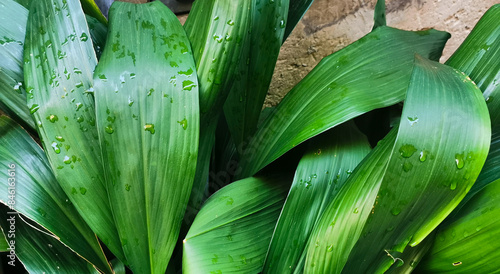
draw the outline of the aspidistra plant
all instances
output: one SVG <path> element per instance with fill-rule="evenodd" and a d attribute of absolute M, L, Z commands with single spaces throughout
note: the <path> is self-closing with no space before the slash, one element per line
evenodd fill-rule
<path fill-rule="evenodd" d="M 34 273 L 124 273 L 126 268 L 135 273 L 406 273 L 416 270 L 431 272 L 492 272 L 500 269 L 500 262 L 484 259 L 499 250 L 500 245 L 488 238 L 499 233 L 500 224 L 495 218 L 500 200 L 498 184 L 498 97 L 500 78 L 500 5 L 493 6 L 480 21 L 463 44 L 444 65 L 437 62 L 450 35 L 440 30 L 405 31 L 386 26 L 385 1 L 377 1 L 373 30 L 354 43 L 326 57 L 288 93 L 277 107 L 261 111 L 281 46 L 311 4 L 311 0 L 196 0 L 184 27 L 161 1 L 142 4 L 114 2 L 106 19 L 93 0 L 0 0 L 0 166 L 1 204 L 0 210 L 1 252 L 13 252 L 27 271 Z M 12 243 L 11 216 L 15 216 L 15 251 Z M 368 128 L 374 113 L 382 119 Z M 227 181 L 216 181 L 221 173 Z"/>

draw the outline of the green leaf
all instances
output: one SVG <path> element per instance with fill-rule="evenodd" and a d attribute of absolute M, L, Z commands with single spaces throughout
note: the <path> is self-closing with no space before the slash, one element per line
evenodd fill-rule
<path fill-rule="evenodd" d="M 97 5 L 94 0 L 80 0 L 81 4 L 82 7 L 85 13 L 95 18 L 102 23 L 106 25 L 107 24 L 107 20 L 105 16 L 102 13 Z M 64 0 L 67 1 L 69 0 Z"/>
<path fill-rule="evenodd" d="M 113 265 L 113 270 L 115 274 L 126 274 L 126 271 L 125 266 L 122 262 L 115 258 L 111 262 L 112 267 Z"/>
<path fill-rule="evenodd" d="M 305 247 L 314 226 L 328 204 L 338 192 L 359 162 L 370 152 L 370 147 L 366 138 L 353 124 L 349 123 L 322 134 L 312 140 L 308 145 L 308 149 L 298 165 L 292 185 L 274 232 L 267 256 L 263 273 L 280 273 L 301 272 L 303 267 L 298 260 L 305 255 Z"/>
<path fill-rule="evenodd" d="M 98 59 L 99 59 L 101 55 L 106 43 L 107 33 L 107 26 L 99 21 L 93 17 L 89 16 L 86 16 L 86 18 L 88 25 L 95 52 Z"/>
<path fill-rule="evenodd" d="M 456 206 L 474 183 L 485 161 L 489 146 L 490 126 L 486 105 L 479 89 L 463 74 L 447 66 L 425 60 L 417 56 L 397 133 L 393 130 L 381 145 L 360 164 L 339 194 L 326 210 L 311 238 L 306 263 L 306 271 L 325 271 L 329 273 L 372 273 L 385 271 L 393 264 L 408 244 L 414 246 L 421 242 Z M 328 250 L 330 244 L 333 248 Z"/>
<path fill-rule="evenodd" d="M 0 64 L 0 103 L 4 104 L 13 114 L 13 115 L 33 130 L 35 125 L 30 113 L 30 111 L 26 104 L 26 93 L 23 87 L 23 46 L 25 41 L 26 25 L 29 11 L 19 4 L 12 0 L 4 0 L 0 5 L 1 14 L 0 15 L 0 60 L 2 60 Z"/>
<path fill-rule="evenodd" d="M 248 0 L 241 1 L 219 0 L 208 0 L 195 2 L 184 27 L 191 43 L 200 84 L 200 107 L 201 115 L 207 120 L 217 118 L 225 101 L 237 74 L 237 69 L 241 62 L 240 57 L 243 51 L 249 48 L 248 28 L 252 14 L 250 13 L 252 1 Z"/>
<path fill-rule="evenodd" d="M 183 273 L 259 273 L 262 269 L 267 249 L 273 232 L 274 226 L 279 216 L 288 188 L 286 179 L 276 177 L 268 179 L 252 177 L 235 182 L 223 188 L 210 197 L 205 203 L 194 221 L 183 243 L 184 250 L 183 261 Z"/>
<path fill-rule="evenodd" d="M 466 39 L 462 44 L 446 63 L 447 64 L 467 74 L 477 85 L 482 91 L 490 112 L 492 127 L 500 125 L 500 62 L 497 61 L 500 57 L 500 4 L 496 4 L 489 9 L 482 17 Z"/>
<path fill-rule="evenodd" d="M 224 111 L 233 140 L 237 146 L 238 146 L 255 132 L 264 101 L 268 90 L 284 36 L 289 4 L 289 0 L 263 0 L 261 1 L 252 1 L 251 11 L 252 15 L 251 23 L 248 29 L 250 33 L 250 43 L 241 57 L 241 67 L 237 70 L 236 79 L 224 106 Z"/>
<path fill-rule="evenodd" d="M 310 138 L 350 119 L 374 109 L 392 105 L 403 100 L 405 96 L 411 73 L 413 58 L 415 52 L 432 59 L 438 59 L 445 43 L 449 37 L 448 33 L 431 30 L 416 32 L 404 31 L 387 27 L 379 27 L 361 39 L 345 48 L 325 58 L 296 86 L 291 90 L 250 140 L 247 148 L 240 150 L 242 170 L 241 178 L 252 175 L 297 145 Z"/>
<path fill-rule="evenodd" d="M 8 252 L 9 250 L 9 245 L 6 238 L 6 237 L 2 230 L 0 233 L 0 252 Z"/>
<path fill-rule="evenodd" d="M 31 0 L 13 0 L 16 2 L 20 4 L 26 8 L 27 9 L 29 9 L 29 7 L 31 4 Z"/>
<path fill-rule="evenodd" d="M 470 199 L 459 212 L 439 228 L 435 242 L 428 254 L 418 266 L 417 271 L 432 273 L 450 272 L 457 273 L 497 273 L 500 268 L 500 264 L 497 259 L 500 255 L 500 242 L 496 240 L 500 235 L 500 220 L 498 217 L 500 213 L 500 180 L 497 180 L 484 188 Z"/>
<path fill-rule="evenodd" d="M 240 65 L 242 52 L 248 50 L 249 42 L 248 28 L 251 18 L 250 8 L 252 4 L 252 0 L 237 1 L 225 0 L 194 1 L 192 9 L 184 26 L 192 46 L 199 81 L 200 113 L 201 117 L 200 126 L 200 150 L 198 155 L 197 170 L 189 203 L 190 210 L 198 210 L 204 198 L 204 194 L 207 184 L 210 159 L 215 138 L 215 132 L 220 113 L 235 79 L 237 71 Z M 194 219 L 190 218 L 189 223 Z"/>
<path fill-rule="evenodd" d="M 94 74 L 97 118 L 97 123 L 104 159 L 109 197 L 127 261 L 122 261 L 136 273 L 159 273 L 165 271 L 177 239 L 180 227 L 192 187 L 198 150 L 199 124 L 198 84 L 195 64 L 187 36 L 175 15 L 160 1 L 140 5 L 116 1 L 111 7 L 108 41 Z"/>
<path fill-rule="evenodd" d="M 105 185 L 100 148 L 95 123 L 94 99 L 92 95 L 92 73 L 97 62 L 83 12 L 78 1 L 53 0 L 34 1 L 29 15 L 24 55 L 25 59 L 24 72 L 28 96 L 28 104 L 33 113 L 39 135 L 51 167 L 58 182 L 85 221 L 116 256 L 123 260 L 123 253 L 111 210 Z"/>
<path fill-rule="evenodd" d="M 44 153 L 31 137 L 19 126 L 6 116 L 0 116 L 0 132 L 2 132 L 0 139 L 0 165 L 5 172 L 0 173 L 0 184 L 5 191 L 0 197 L 0 202 L 8 206 L 13 203 L 13 209 L 39 224 L 54 234 L 57 239 L 103 271 L 110 272 L 109 266 L 95 235 L 78 213 L 66 195 L 57 182 L 49 166 L 48 161 Z"/>
<path fill-rule="evenodd" d="M 398 257 L 394 257 L 393 260 L 397 260 L 395 262 L 385 273 L 392 274 L 392 273 L 399 274 L 409 274 L 413 272 L 417 267 L 420 262 L 430 249 L 434 242 L 435 238 L 435 231 L 427 237 L 419 244 L 413 247 L 409 245 L 405 248 L 404 252 Z"/>
<path fill-rule="evenodd" d="M 288 16 L 287 16 L 285 32 L 284 34 L 283 41 L 284 42 L 291 33 L 295 27 L 302 18 L 312 4 L 314 0 L 290 0 L 289 7 Z"/>
<path fill-rule="evenodd" d="M 1 260 L 7 260 L 8 265 L 12 260 L 12 264 L 17 265 L 21 263 L 29 273 L 89 273 L 91 268 L 93 273 L 100 273 L 92 268 L 90 264 L 69 249 L 60 242 L 42 230 L 42 228 L 29 224 L 22 218 L 20 214 L 10 214 L 8 209 L 5 205 L 0 205 L 0 225 L 3 231 L 7 235 L 12 234 L 12 240 L 16 241 L 13 243 L 15 255 L 19 259 L 8 257 Z M 11 229 L 12 223 L 16 229 Z"/>
<path fill-rule="evenodd" d="M 386 26 L 386 9 L 385 0 L 378 0 L 375 6 L 374 17 L 374 24 L 373 29 L 375 29 L 381 26 Z"/>

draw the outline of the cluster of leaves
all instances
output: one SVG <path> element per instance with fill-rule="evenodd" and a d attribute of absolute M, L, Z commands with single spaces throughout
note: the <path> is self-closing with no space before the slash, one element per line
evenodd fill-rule
<path fill-rule="evenodd" d="M 1 251 L 14 252 L 28 272 L 93 273 L 125 273 L 127 268 L 136 273 L 338 273 L 423 272 L 492 273 L 499 270 L 500 242 L 491 240 L 500 234 L 500 140 L 500 99 L 500 4 L 489 9 L 462 45 L 444 65 L 437 62 L 450 34 L 437 30 L 405 31 L 385 26 L 385 1 L 377 1 L 374 28 L 365 37 L 325 58 L 291 90 L 276 108 L 261 111 L 281 45 L 313 1 L 311 0 L 210 0 L 196 1 L 184 27 L 173 13 L 159 1 L 139 5 L 115 1 L 109 11 L 109 23 L 92 0 L 0 0 L 0 125 L 0 179 L 1 191 L 0 224 L 4 234 L 0 239 Z M 7 219 L 15 215 L 15 226 Z"/>

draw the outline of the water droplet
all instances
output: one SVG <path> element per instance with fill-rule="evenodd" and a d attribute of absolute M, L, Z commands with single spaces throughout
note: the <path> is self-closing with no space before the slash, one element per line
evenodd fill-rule
<path fill-rule="evenodd" d="M 111 134 L 115 131 L 114 130 L 111 125 L 109 125 L 105 127 L 105 132 L 109 134 Z"/>
<path fill-rule="evenodd" d="M 412 126 L 416 123 L 417 123 L 419 119 L 418 118 L 417 116 L 412 117 L 408 116 L 407 119 L 410 125 L 411 126 Z"/>
<path fill-rule="evenodd" d="M 333 250 L 333 245 L 329 245 L 327 248 L 327 252 L 332 252 Z"/>
<path fill-rule="evenodd" d="M 455 154 L 455 162 L 458 169 L 462 169 L 464 167 L 465 163 L 464 155 L 463 153 L 461 154 Z"/>
<path fill-rule="evenodd" d="M 184 130 L 186 130 L 188 126 L 188 122 L 186 118 L 185 118 L 182 120 L 177 122 L 180 124 Z"/>
<path fill-rule="evenodd" d="M 228 20 L 227 23 L 228 25 L 233 26 L 234 25 L 234 21 L 232 20 Z"/>
<path fill-rule="evenodd" d="M 401 211 L 401 208 L 397 207 L 396 207 L 391 210 L 391 214 L 395 216 L 399 215 Z"/>
<path fill-rule="evenodd" d="M 74 194 L 72 195 L 77 194 L 77 192 L 76 188 L 73 187 L 71 191 L 71 194 Z"/>
<path fill-rule="evenodd" d="M 408 172 L 412 169 L 413 165 L 411 162 L 405 162 L 403 165 L 403 170 L 406 172 Z"/>
<path fill-rule="evenodd" d="M 285 26 L 285 22 L 286 21 L 282 20 L 280 22 L 280 28 L 283 28 L 281 29 L 285 28 L 286 24 Z"/>
<path fill-rule="evenodd" d="M 155 132 L 154 124 L 147 124 L 144 126 L 144 130 L 147 131 L 148 131 L 152 134 L 156 133 Z"/>
<path fill-rule="evenodd" d="M 38 104 L 33 104 L 30 108 L 30 113 L 33 114 L 40 108 Z"/>
<path fill-rule="evenodd" d="M 60 153 L 60 149 L 57 143 L 55 142 L 54 141 L 51 145 L 54 150 L 55 153 L 58 154 Z"/>
<path fill-rule="evenodd" d="M 63 160 L 64 163 L 66 164 L 70 164 L 71 162 L 71 158 L 69 156 L 65 156 Z"/>
<path fill-rule="evenodd" d="M 131 186 L 128 184 L 126 184 L 125 187 L 126 191 L 130 191 Z"/>
<path fill-rule="evenodd" d="M 83 195 L 85 195 L 87 191 L 87 189 L 82 187 L 80 189 L 80 193 Z"/>
<path fill-rule="evenodd" d="M 215 16 L 213 20 L 215 21 L 219 20 L 219 16 Z"/>
<path fill-rule="evenodd" d="M 107 80 L 106 76 L 104 74 L 100 74 L 98 75 L 99 79 L 103 80 Z"/>
<path fill-rule="evenodd" d="M 305 188 L 308 189 L 309 189 L 312 184 L 308 181 L 305 183 Z"/>
<path fill-rule="evenodd" d="M 80 40 L 85 42 L 86 41 L 88 40 L 88 37 L 86 33 L 82 33 L 80 37 Z"/>
<path fill-rule="evenodd" d="M 462 264 L 462 263 L 463 262 L 460 261 L 452 263 L 453 266 L 458 266 Z"/>
<path fill-rule="evenodd" d="M 81 81 L 75 84 L 76 89 L 77 88 L 79 88 L 83 87 L 83 83 Z"/>
<path fill-rule="evenodd" d="M 61 136 L 55 136 L 55 139 L 61 142 L 64 142 L 66 140 Z"/>
<path fill-rule="evenodd" d="M 453 190 L 455 190 L 457 186 L 457 182 L 455 181 L 453 181 L 450 185 L 450 189 Z"/>
<path fill-rule="evenodd" d="M 178 74 L 186 75 L 189 76 L 193 74 L 193 70 L 194 69 L 190 68 L 186 71 L 179 71 Z"/>
<path fill-rule="evenodd" d="M 134 79 L 136 76 L 136 74 L 134 73 L 130 73 L 129 77 L 130 75 L 130 79 Z"/>
<path fill-rule="evenodd" d="M 128 105 L 131 106 L 132 106 L 134 102 L 129 95 L 128 101 Z"/>
<path fill-rule="evenodd" d="M 47 117 L 45 118 L 47 119 L 52 123 L 56 123 L 54 122 L 58 121 L 58 116 L 56 115 L 50 115 Z"/>
<path fill-rule="evenodd" d="M 401 156 L 405 158 L 408 158 L 412 156 L 417 150 L 413 145 L 409 144 L 404 144 L 406 145 L 401 146 L 399 150 Z"/>
<path fill-rule="evenodd" d="M 82 106 L 83 108 L 83 104 L 81 103 L 76 103 L 76 108 L 77 112 Z"/>
<path fill-rule="evenodd" d="M 353 212 L 356 214 L 360 212 L 359 211 L 358 208 L 355 208 Z"/>
<path fill-rule="evenodd" d="M 82 116 L 78 116 L 80 117 L 77 117 L 76 121 L 79 123 L 82 123 L 84 121 L 84 117 Z"/>
<path fill-rule="evenodd" d="M 425 162 L 429 153 L 427 150 L 424 150 L 420 152 L 420 154 L 419 158 L 420 162 Z"/>

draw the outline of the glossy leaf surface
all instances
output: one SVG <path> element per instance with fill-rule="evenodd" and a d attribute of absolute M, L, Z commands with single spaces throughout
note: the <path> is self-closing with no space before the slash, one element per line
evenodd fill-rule
<path fill-rule="evenodd" d="M 159 273 L 165 271 L 177 239 L 193 182 L 198 150 L 199 125 L 198 84 L 195 64 L 187 36 L 175 15 L 160 1 L 144 4 L 114 2 L 110 10 L 110 17 L 108 41 L 94 74 L 97 118 L 97 125 L 103 153 L 108 191 L 116 223 L 126 258 L 124 262 L 133 271 L 139 273 Z"/>

